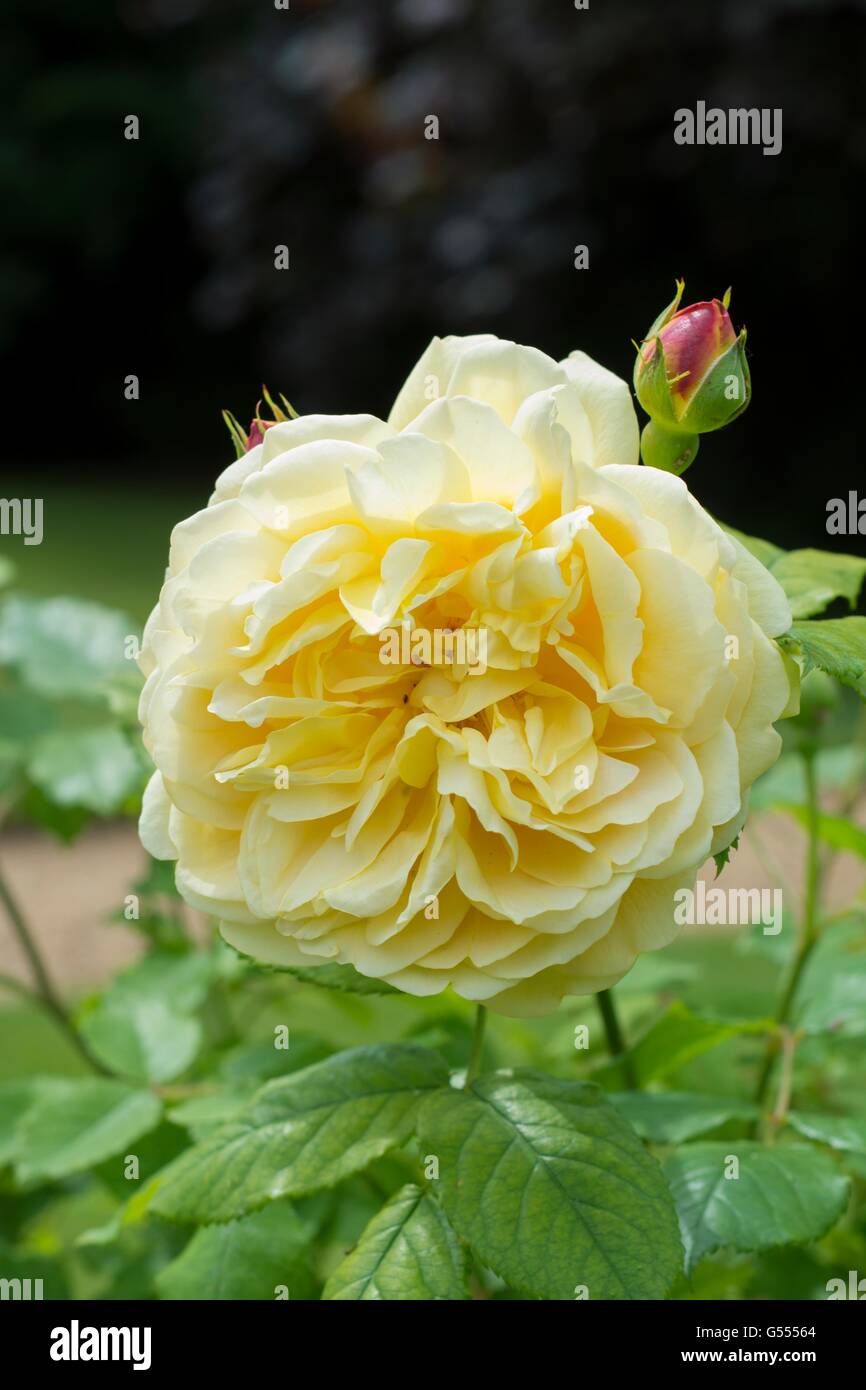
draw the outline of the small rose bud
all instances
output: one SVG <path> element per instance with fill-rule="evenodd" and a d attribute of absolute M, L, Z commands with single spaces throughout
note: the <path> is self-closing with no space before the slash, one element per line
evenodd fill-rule
<path fill-rule="evenodd" d="M 262 442 L 264 437 L 264 430 L 268 425 L 264 422 L 260 422 L 255 416 L 250 424 L 249 430 L 246 437 L 245 452 L 248 452 Z"/>
<path fill-rule="evenodd" d="M 255 415 L 250 423 L 249 430 L 245 432 L 231 412 L 225 410 L 221 413 L 234 443 L 236 459 L 263 442 L 265 431 L 274 425 L 297 417 L 297 413 L 283 394 L 280 395 L 281 406 L 275 402 L 266 387 L 262 386 L 263 396 L 273 418 L 263 418 L 261 412 L 262 404 L 261 399 L 257 406 Z"/>
<path fill-rule="evenodd" d="M 656 320 L 638 349 L 634 372 L 634 385 L 638 400 L 651 419 L 642 435 L 641 450 L 644 463 L 680 473 L 695 459 L 701 434 L 721 428 L 736 418 L 748 405 L 751 393 L 750 377 L 745 354 L 746 331 L 736 334 L 728 312 L 729 290 L 721 300 L 704 301 L 679 310 L 685 282 L 678 280 L 675 298 Z"/>

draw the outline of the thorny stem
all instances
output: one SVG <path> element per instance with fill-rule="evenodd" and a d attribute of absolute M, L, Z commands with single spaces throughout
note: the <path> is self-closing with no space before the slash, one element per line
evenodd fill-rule
<path fill-rule="evenodd" d="M 800 939 L 787 982 L 785 986 L 776 1016 L 778 1028 L 769 1042 L 759 1077 L 754 1102 L 760 1107 L 764 1102 L 772 1073 L 780 1037 L 784 1043 L 791 1008 L 804 970 L 816 942 L 821 882 L 821 863 L 818 838 L 819 806 L 814 751 L 810 749 L 803 752 L 806 783 L 806 799 L 808 840 L 804 887 L 803 912 Z"/>
<path fill-rule="evenodd" d="M 35 993 L 31 993 L 26 987 L 18 985 L 19 992 L 25 992 L 43 1004 L 90 1067 L 104 1074 L 110 1074 L 92 1054 L 73 1024 L 51 981 L 28 924 L 4 876 L 0 871 L 0 898 L 21 947 L 26 957 L 36 986 Z"/>
<path fill-rule="evenodd" d="M 776 1103 L 771 1118 L 772 1129 L 769 1136 L 772 1140 L 774 1132 L 784 1124 L 791 1099 L 793 1084 L 795 1052 L 799 1034 L 786 1026 L 782 1031 L 782 1069 Z"/>
<path fill-rule="evenodd" d="M 819 831 L 819 806 L 814 754 L 810 753 L 804 757 L 806 777 L 808 822 L 808 847 L 804 911 L 803 934 L 801 953 L 806 949 L 811 950 L 817 934 L 817 914 L 820 888 Z"/>
<path fill-rule="evenodd" d="M 464 1086 L 468 1087 L 478 1074 L 482 1054 L 487 1014 L 487 1010 L 485 1006 L 477 1004 L 472 1041 L 469 1060 L 467 1066 Z"/>
<path fill-rule="evenodd" d="M 637 1082 L 632 1058 L 628 1055 L 624 1038 L 616 1010 L 612 989 L 607 989 L 597 993 L 596 1000 L 604 1026 L 609 1053 L 612 1059 L 621 1059 L 625 1078 L 630 1089 L 637 1089 Z"/>

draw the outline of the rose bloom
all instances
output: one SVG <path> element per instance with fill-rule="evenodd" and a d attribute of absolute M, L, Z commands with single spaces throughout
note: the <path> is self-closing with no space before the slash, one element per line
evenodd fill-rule
<path fill-rule="evenodd" d="M 596 992 L 615 983 L 642 953 L 674 938 L 673 894 L 742 828 L 750 784 L 775 761 L 781 743 L 772 723 L 796 706 L 796 668 L 772 640 L 791 625 L 789 603 L 772 575 L 707 515 L 677 476 L 638 465 L 638 427 L 627 385 L 579 351 L 560 364 L 536 350 L 482 335 L 434 340 L 403 386 L 387 423 L 369 416 L 307 416 L 271 426 L 260 443 L 222 473 L 207 507 L 174 528 L 166 582 L 143 639 L 141 719 L 156 771 L 145 794 L 140 835 L 151 854 L 177 860 L 177 885 L 186 902 L 219 918 L 226 941 L 257 960 L 289 968 L 341 962 L 417 996 L 447 989 L 509 1015 L 545 1014 L 566 994 Z M 383 634 L 410 629 L 486 632 L 485 669 L 383 660 Z"/>

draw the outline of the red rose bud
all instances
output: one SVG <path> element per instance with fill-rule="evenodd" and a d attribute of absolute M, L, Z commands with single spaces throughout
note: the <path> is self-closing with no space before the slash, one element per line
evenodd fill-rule
<path fill-rule="evenodd" d="M 250 424 L 249 430 L 245 432 L 233 414 L 225 409 L 222 414 L 235 448 L 236 459 L 254 448 L 263 441 L 265 431 L 274 425 L 297 417 L 297 413 L 283 394 L 280 395 L 281 406 L 274 401 L 266 387 L 262 387 L 263 397 L 271 413 L 272 418 L 263 418 L 261 413 L 262 401 L 258 402 L 255 415 Z"/>
<path fill-rule="evenodd" d="M 262 442 L 264 437 L 264 429 L 268 427 L 262 421 L 261 425 L 256 417 L 251 422 L 247 436 L 244 452 L 248 452 Z"/>
<path fill-rule="evenodd" d="M 748 405 L 752 388 L 745 354 L 746 330 L 737 335 L 728 313 L 729 290 L 723 299 L 697 303 L 679 310 L 685 282 L 678 281 L 675 299 L 656 319 L 638 350 L 633 379 L 638 400 L 651 419 L 642 436 L 641 453 L 645 463 L 680 473 L 695 459 L 701 434 L 721 428 L 737 417 Z"/>

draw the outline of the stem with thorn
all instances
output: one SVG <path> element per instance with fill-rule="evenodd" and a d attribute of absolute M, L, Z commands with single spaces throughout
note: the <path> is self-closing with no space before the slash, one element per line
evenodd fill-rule
<path fill-rule="evenodd" d="M 760 1108 L 764 1103 L 772 1074 L 780 1039 L 784 1040 L 791 1010 L 803 972 L 814 948 L 817 938 L 822 866 L 819 850 L 819 804 L 814 750 L 810 745 L 803 753 L 806 787 L 807 824 L 808 838 L 801 934 L 794 960 L 782 996 L 776 1016 L 777 1029 L 768 1044 L 755 1093 L 755 1103 Z"/>

